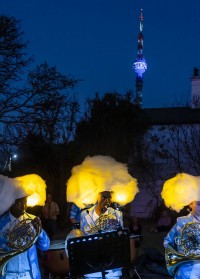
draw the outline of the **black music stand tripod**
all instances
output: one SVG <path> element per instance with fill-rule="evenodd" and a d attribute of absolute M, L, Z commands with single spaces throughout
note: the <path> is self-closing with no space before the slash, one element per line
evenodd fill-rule
<path fill-rule="evenodd" d="M 80 276 L 87 274 L 98 272 L 102 272 L 102 278 L 105 279 L 106 271 L 107 270 L 118 268 L 130 268 L 131 264 L 130 249 L 130 240 L 129 236 L 130 234 L 127 229 L 122 229 L 122 230 L 103 233 L 99 233 L 97 234 L 68 239 L 67 245 L 68 245 L 69 266 L 70 272 L 70 278 L 76 278 Z"/>

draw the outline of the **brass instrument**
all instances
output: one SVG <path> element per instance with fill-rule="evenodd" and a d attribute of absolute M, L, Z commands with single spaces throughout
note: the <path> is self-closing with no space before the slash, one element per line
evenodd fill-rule
<path fill-rule="evenodd" d="M 190 222 L 183 226 L 180 237 L 175 240 L 176 245 L 182 245 L 184 251 L 183 253 L 179 253 L 173 248 L 169 245 L 168 244 L 165 248 L 165 256 L 166 266 L 170 275 L 173 276 L 178 266 L 189 261 L 199 261 L 200 259 L 200 223 L 194 222 Z"/>
<path fill-rule="evenodd" d="M 108 208 L 108 214 L 101 214 L 97 220 L 92 223 L 94 224 L 89 224 L 87 228 L 86 229 L 88 234 L 93 234 L 97 233 L 101 231 L 101 232 L 105 232 L 115 230 L 117 229 L 118 223 L 113 223 L 112 220 L 116 220 L 116 214 L 113 214 L 110 210 L 110 208 Z"/>
<path fill-rule="evenodd" d="M 12 230 L 7 233 L 9 234 L 4 237 L 6 237 L 8 242 L 7 244 L 8 246 L 11 250 L 6 252 L 2 250 L 0 250 L 0 275 L 5 275 L 5 267 L 6 265 L 9 261 L 11 259 L 15 256 L 26 251 L 27 250 L 36 242 L 39 234 L 41 230 L 41 224 L 39 218 L 36 217 L 35 219 L 28 218 L 21 221 L 14 226 Z"/>

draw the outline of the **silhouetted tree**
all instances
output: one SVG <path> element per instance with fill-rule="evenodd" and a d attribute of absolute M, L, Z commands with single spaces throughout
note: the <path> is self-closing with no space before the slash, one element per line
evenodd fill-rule
<path fill-rule="evenodd" d="M 20 22 L 13 17 L 9 17 L 1 14 L 0 19 L 0 97 L 0 164 L 1 168 L 6 169 L 8 165 L 8 161 L 11 155 L 10 152 L 10 145 L 13 143 L 10 140 L 10 132 L 8 131 L 8 127 L 13 126 L 19 121 L 20 123 L 19 112 L 23 107 L 26 102 L 27 98 L 31 98 L 27 94 L 26 90 L 20 88 L 19 83 L 22 79 L 25 70 L 30 64 L 33 60 L 33 57 L 28 56 L 26 52 L 28 43 L 23 40 L 24 33 L 21 31 Z"/>
<path fill-rule="evenodd" d="M 178 173 L 186 172 L 192 175 L 200 175 L 200 132 L 199 125 L 193 124 L 172 124 L 170 125 L 154 126 L 149 129 L 145 136 L 143 143 L 143 151 L 145 155 L 147 163 L 143 167 L 140 181 L 143 188 L 150 193 L 153 199 L 158 201 L 158 204 L 161 199 L 160 195 L 164 182 Z"/>
<path fill-rule="evenodd" d="M 74 129 L 76 124 L 77 114 L 79 110 L 79 105 L 75 95 L 67 90 L 72 89 L 79 82 L 71 77 L 63 75 L 57 71 L 56 67 L 50 67 L 46 62 L 36 67 L 36 69 L 30 72 L 28 76 L 28 89 L 32 98 L 25 104 L 21 113 L 21 121 L 15 127 L 16 134 L 18 139 L 22 139 L 31 133 L 37 135 L 47 143 L 66 143 L 74 137 Z"/>
<path fill-rule="evenodd" d="M 33 57 L 29 57 L 26 53 L 28 42 L 24 42 L 23 37 L 24 33 L 21 30 L 20 21 L 15 19 L 14 17 L 0 16 L 0 92 L 1 96 L 0 101 L 0 161 L 1 169 L 4 169 L 5 164 L 16 146 L 22 142 L 30 134 L 34 134 L 38 136 L 48 143 L 54 143 L 61 142 L 65 143 L 72 139 L 76 122 L 76 117 L 79 107 L 75 94 L 68 92 L 68 89 L 72 89 L 79 82 L 69 76 L 63 75 L 57 71 L 56 67 L 51 67 L 46 63 L 37 66 L 35 70 L 29 71 L 27 78 L 25 72 L 33 61 Z"/>
<path fill-rule="evenodd" d="M 200 175 L 200 130 L 199 125 L 195 124 L 176 124 L 172 125 L 163 126 L 162 130 L 156 132 L 157 143 L 154 147 L 154 151 L 148 154 L 151 156 L 157 156 L 157 162 L 159 162 L 162 167 L 162 171 L 159 172 L 162 176 L 166 175 L 171 176 L 179 172 L 186 172 L 195 175 Z"/>
<path fill-rule="evenodd" d="M 134 104 L 131 92 L 129 92 L 125 95 L 122 95 L 115 93 L 106 93 L 103 97 L 99 97 L 97 93 L 96 98 L 87 100 L 88 108 L 82 120 L 77 125 L 75 140 L 81 150 L 80 155 L 81 153 L 82 158 L 88 155 L 93 155 L 98 154 L 111 156 L 122 162 L 128 162 L 128 157 L 133 150 L 133 146 L 137 145 L 136 150 L 140 149 L 140 144 L 137 139 L 140 136 L 144 134 L 148 126 L 147 120 L 140 109 Z"/>
<path fill-rule="evenodd" d="M 23 33 L 20 29 L 20 21 L 16 20 L 14 17 L 0 16 L 0 92 L 1 96 L 0 101 L 0 123 L 7 124 L 11 124 L 11 125 L 17 121 L 19 121 L 18 114 L 30 96 L 25 90 L 18 87 L 17 82 L 21 81 L 25 68 L 33 61 L 32 57 L 27 57 L 26 53 L 27 43 L 23 41 Z"/>

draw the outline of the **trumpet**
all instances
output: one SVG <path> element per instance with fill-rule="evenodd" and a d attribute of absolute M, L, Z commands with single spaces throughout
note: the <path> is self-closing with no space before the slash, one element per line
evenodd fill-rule
<path fill-rule="evenodd" d="M 2 250 L 0 252 L 0 275 L 4 276 L 5 274 L 5 267 L 8 262 L 15 256 L 26 251 L 27 250 L 37 241 L 38 236 L 41 231 L 41 223 L 39 219 L 37 217 L 33 219 L 26 213 L 27 214 L 29 218 L 23 220 L 18 223 L 13 227 L 11 231 L 9 231 L 7 236 L 8 246 L 11 250 L 11 251 L 6 252 Z"/>

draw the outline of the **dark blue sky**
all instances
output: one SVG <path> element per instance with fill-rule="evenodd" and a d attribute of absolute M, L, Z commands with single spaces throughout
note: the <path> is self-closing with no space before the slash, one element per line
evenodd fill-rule
<path fill-rule="evenodd" d="M 144 38 L 144 56 L 148 64 L 148 71 L 144 74 L 143 107 L 167 107 L 182 103 L 190 96 L 190 80 L 195 66 L 200 68 L 200 14 L 200 0 L 169 0 L 165 1 L 159 0 L 150 1 L 146 0 L 39 0 L 0 0 L 2 14 L 13 16 L 22 21 L 22 29 L 25 33 L 25 39 L 30 40 L 29 52 L 35 54 L 36 64 L 47 61 L 49 65 L 54 66 L 63 74 L 72 74 L 75 78 L 84 79 L 75 90 L 81 103 L 88 97 L 93 97 L 96 91 L 102 94 L 106 92 L 116 91 L 122 94 L 130 89 L 135 91 L 135 74 L 132 69 L 132 65 L 137 55 L 137 37 L 139 30 L 139 20 L 140 8 L 143 8 L 144 24 L 143 34 Z"/>

